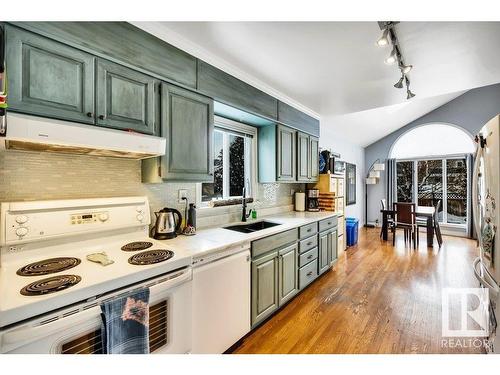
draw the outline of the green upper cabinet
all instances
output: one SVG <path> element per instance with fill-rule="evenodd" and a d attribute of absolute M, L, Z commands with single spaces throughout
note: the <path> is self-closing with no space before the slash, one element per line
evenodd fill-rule
<path fill-rule="evenodd" d="M 51 40 L 11 26 L 6 24 L 6 61 L 9 83 L 9 109 L 13 111 L 87 123 L 94 123 L 94 57 L 86 53 Z"/>
<path fill-rule="evenodd" d="M 214 119 L 213 112 L 213 100 L 204 96 L 172 85 L 162 84 L 162 121 L 162 130 L 161 135 L 167 139 L 166 155 L 162 157 L 161 170 L 162 178 L 167 179 L 202 182 L 213 182 L 213 123 Z"/>
<path fill-rule="evenodd" d="M 120 129 L 128 129 L 152 135 L 157 133 L 155 130 L 155 126 L 158 108 L 156 88 L 158 81 L 146 75 L 111 62 L 99 59 L 97 63 L 97 78 L 96 82 L 97 96 L 96 104 L 97 124 L 101 126 Z"/>
<path fill-rule="evenodd" d="M 310 144 L 309 149 L 310 153 L 309 166 L 309 172 L 310 182 L 317 182 L 319 179 L 319 139 L 310 135 L 309 140 Z"/>
<path fill-rule="evenodd" d="M 277 132 L 277 173 L 276 180 L 282 182 L 292 182 L 296 181 L 296 131 L 282 125 L 278 125 Z"/>
<path fill-rule="evenodd" d="M 90 53 L 95 56 L 103 58 L 142 72 L 192 88 L 196 88 L 197 58 L 173 46 L 145 31 L 138 28 L 127 22 L 14 22 L 15 25 L 56 40 Z"/>
<path fill-rule="evenodd" d="M 320 121 L 302 112 L 287 104 L 280 101 L 278 104 L 278 121 L 282 123 L 290 126 L 307 133 L 319 137 L 320 133 Z"/>
<path fill-rule="evenodd" d="M 310 164 L 310 139 L 309 135 L 304 133 L 298 132 L 297 135 L 297 181 L 306 182 L 310 182 L 311 178 L 310 175 L 311 171 Z"/>
<path fill-rule="evenodd" d="M 218 101 L 253 114 L 276 120 L 277 116 L 278 101 L 271 96 L 240 80 L 200 60 L 198 62 L 198 91 L 202 92 Z"/>

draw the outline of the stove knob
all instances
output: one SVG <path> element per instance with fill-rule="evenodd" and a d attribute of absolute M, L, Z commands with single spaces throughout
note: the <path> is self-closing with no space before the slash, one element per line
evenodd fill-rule
<path fill-rule="evenodd" d="M 28 228 L 24 227 L 20 227 L 16 229 L 16 234 L 18 237 L 22 237 L 26 235 L 28 232 Z"/>
<path fill-rule="evenodd" d="M 28 217 L 23 215 L 19 216 L 18 215 L 15 219 L 15 221 L 19 224 L 23 224 L 27 222 L 28 221 Z"/>
<path fill-rule="evenodd" d="M 136 210 L 138 213 L 142 213 L 143 211 L 143 207 L 141 206 L 136 206 Z"/>
<path fill-rule="evenodd" d="M 99 220 L 103 222 L 107 221 L 109 219 L 109 215 L 106 213 L 100 213 L 98 216 Z"/>
<path fill-rule="evenodd" d="M 144 220 L 144 216 L 142 214 L 138 214 L 136 217 L 138 221 L 142 222 Z"/>

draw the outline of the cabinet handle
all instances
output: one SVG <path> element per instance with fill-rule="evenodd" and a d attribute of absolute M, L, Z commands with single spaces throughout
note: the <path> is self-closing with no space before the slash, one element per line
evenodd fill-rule
<path fill-rule="evenodd" d="M 93 118 L 93 113 L 92 112 L 88 112 L 87 111 L 86 116 L 91 118 L 92 116 Z"/>
<path fill-rule="evenodd" d="M 311 271 L 309 272 L 308 272 L 306 276 L 310 277 L 311 275 L 312 277 L 313 272 Z"/>
<path fill-rule="evenodd" d="M 312 228 L 310 228 L 306 230 L 308 231 L 306 232 L 311 232 L 312 230 Z"/>
<path fill-rule="evenodd" d="M 314 254 L 310 254 L 307 258 L 308 260 L 311 259 L 312 259 L 313 255 Z"/>
<path fill-rule="evenodd" d="M 102 120 L 106 119 L 105 118 L 105 116 L 103 115 L 99 115 L 99 119 Z"/>
<path fill-rule="evenodd" d="M 310 242 L 308 242 L 306 246 L 310 246 L 312 244 L 311 240 Z"/>

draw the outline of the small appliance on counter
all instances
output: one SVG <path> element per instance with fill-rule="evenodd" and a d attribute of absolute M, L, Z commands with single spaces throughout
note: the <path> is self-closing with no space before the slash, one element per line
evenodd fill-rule
<path fill-rule="evenodd" d="M 165 207 L 158 212 L 155 212 L 156 218 L 155 224 L 151 230 L 151 236 L 155 239 L 162 240 L 175 238 L 179 230 L 182 223 L 182 215 L 177 209 Z M 175 220 L 175 216 L 177 216 L 177 220 Z"/>
<path fill-rule="evenodd" d="M 307 211 L 316 212 L 320 211 L 319 206 L 319 189 L 310 189 L 308 190 L 307 191 Z"/>
<path fill-rule="evenodd" d="M 304 192 L 296 192 L 295 195 L 295 211 L 301 212 L 305 211 L 305 207 L 306 195 Z"/>
<path fill-rule="evenodd" d="M 189 203 L 189 208 L 186 213 L 186 225 L 184 229 L 183 228 L 183 233 L 184 235 L 191 236 L 196 234 L 196 207 L 194 203 Z"/>

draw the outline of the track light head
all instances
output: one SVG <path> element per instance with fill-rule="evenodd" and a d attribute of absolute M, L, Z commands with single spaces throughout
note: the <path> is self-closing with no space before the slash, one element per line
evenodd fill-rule
<path fill-rule="evenodd" d="M 401 64 L 400 66 L 400 70 L 401 70 L 403 74 L 407 74 L 412 70 L 413 66 L 411 65 L 407 65 Z"/>
<path fill-rule="evenodd" d="M 385 29 L 384 30 L 382 36 L 377 40 L 376 45 L 381 47 L 385 46 L 389 44 L 389 40 L 388 35 L 389 29 L 387 28 Z"/>
<path fill-rule="evenodd" d="M 404 73 L 395 85 L 394 83 L 394 87 L 399 89 L 403 88 L 403 81 L 405 77 L 404 75 Z"/>
<path fill-rule="evenodd" d="M 384 61 L 387 65 L 391 65 L 395 63 L 397 60 L 397 52 L 396 47 L 393 47 L 393 48 L 390 54 Z"/>
<path fill-rule="evenodd" d="M 407 100 L 411 99 L 411 98 L 415 97 L 415 94 L 411 92 L 411 91 L 408 87 L 407 90 Z"/>

